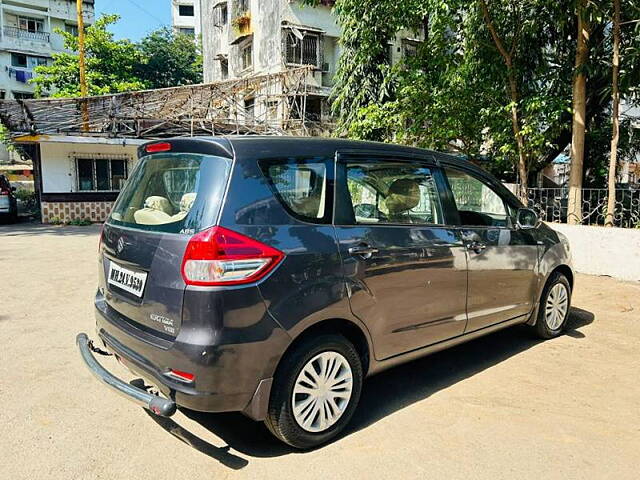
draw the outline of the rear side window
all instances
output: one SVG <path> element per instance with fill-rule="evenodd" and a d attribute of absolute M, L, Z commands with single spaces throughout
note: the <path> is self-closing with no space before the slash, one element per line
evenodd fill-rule
<path fill-rule="evenodd" d="M 423 165 L 381 160 L 362 162 L 347 162 L 345 166 L 348 192 L 353 209 L 354 224 L 443 224 L 444 220 L 438 192 L 432 169 Z"/>
<path fill-rule="evenodd" d="M 214 224 L 221 206 L 231 166 L 230 159 L 198 154 L 180 153 L 164 153 L 142 157 L 115 204 L 110 217 L 110 223 L 150 231 L 192 234 Z"/>
<path fill-rule="evenodd" d="M 329 191 L 329 180 L 331 168 L 333 162 L 329 160 L 318 158 L 305 159 L 294 159 L 261 161 L 260 165 L 276 196 L 288 212 L 296 218 L 313 223 L 331 223 L 331 214 L 332 196 Z"/>

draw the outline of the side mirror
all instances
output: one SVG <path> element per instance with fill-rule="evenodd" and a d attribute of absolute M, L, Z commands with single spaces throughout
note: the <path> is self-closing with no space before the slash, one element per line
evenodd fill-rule
<path fill-rule="evenodd" d="M 522 229 L 531 229 L 537 227 L 539 221 L 537 213 L 533 209 L 527 208 L 521 208 L 517 210 L 516 224 L 517 228 Z"/>
<path fill-rule="evenodd" d="M 11 187 L 11 191 L 14 192 L 16 191 L 16 187 Z"/>

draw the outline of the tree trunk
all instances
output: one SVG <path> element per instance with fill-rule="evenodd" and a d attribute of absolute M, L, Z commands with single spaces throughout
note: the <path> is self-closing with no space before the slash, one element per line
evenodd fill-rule
<path fill-rule="evenodd" d="M 619 138 L 619 110 L 620 96 L 618 83 L 619 77 L 620 53 L 620 19 L 621 13 L 620 0 L 613 0 L 614 9 L 613 28 L 612 86 L 612 134 L 610 158 L 608 177 L 608 200 L 605 221 L 605 226 L 614 227 L 615 209 L 615 184 L 617 164 L 617 150 Z"/>
<path fill-rule="evenodd" d="M 575 62 L 575 69 L 573 83 L 573 111 L 571 157 L 571 168 L 569 182 L 568 215 L 567 219 L 569 224 L 580 224 L 582 220 L 582 190 L 586 119 L 586 73 L 585 69 L 589 54 L 588 42 L 589 38 L 589 28 L 585 17 L 586 13 L 587 0 L 578 0 L 577 9 L 578 29 L 577 46 Z"/>
<path fill-rule="evenodd" d="M 516 44 L 512 45 L 511 52 L 507 51 L 502 40 L 498 34 L 494 26 L 485 0 L 480 0 L 480 5 L 485 23 L 490 33 L 495 45 L 503 59 L 507 68 L 508 92 L 511 105 L 511 116 L 512 128 L 518 152 L 518 158 L 517 169 L 520 182 L 518 195 L 523 203 L 527 205 L 527 190 L 528 172 L 529 164 L 526 152 L 525 140 L 521 131 L 521 122 L 518 108 L 519 102 L 519 93 L 516 75 L 514 69 L 512 52 L 514 51 Z"/>

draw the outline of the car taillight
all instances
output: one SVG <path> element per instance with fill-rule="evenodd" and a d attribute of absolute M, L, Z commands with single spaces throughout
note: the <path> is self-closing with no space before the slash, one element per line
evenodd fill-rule
<path fill-rule="evenodd" d="M 182 274 L 185 282 L 189 285 L 211 286 L 220 285 L 234 285 L 254 282 L 262 278 L 275 267 L 285 257 L 281 251 L 250 238 L 222 227 L 212 227 L 193 236 L 190 240 L 186 249 L 182 265 Z"/>
<path fill-rule="evenodd" d="M 147 153 L 151 153 L 166 152 L 171 150 L 171 144 L 166 142 L 160 142 L 162 143 L 157 143 L 146 145 L 145 149 Z"/>
<path fill-rule="evenodd" d="M 5 196 L 10 194 L 10 190 L 5 189 L 1 189 L 0 191 L 0 195 L 1 195 Z"/>

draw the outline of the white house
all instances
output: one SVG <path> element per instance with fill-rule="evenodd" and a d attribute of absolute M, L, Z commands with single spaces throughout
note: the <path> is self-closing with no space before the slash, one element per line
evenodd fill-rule
<path fill-rule="evenodd" d="M 0 0 L 0 22 L 2 26 L 0 33 L 0 61 L 4 67 L 0 77 L 0 99 L 20 99 L 33 97 L 34 86 L 28 83 L 34 74 L 33 70 L 36 66 L 50 64 L 54 53 L 64 51 L 63 37 L 54 31 L 58 29 L 77 34 L 76 0 Z M 94 22 L 94 0 L 83 0 L 85 26 Z"/>
<path fill-rule="evenodd" d="M 171 0 L 172 18 L 172 27 L 175 32 L 194 36 L 198 39 L 201 33 L 200 22 L 199 2 L 195 0 Z"/>

